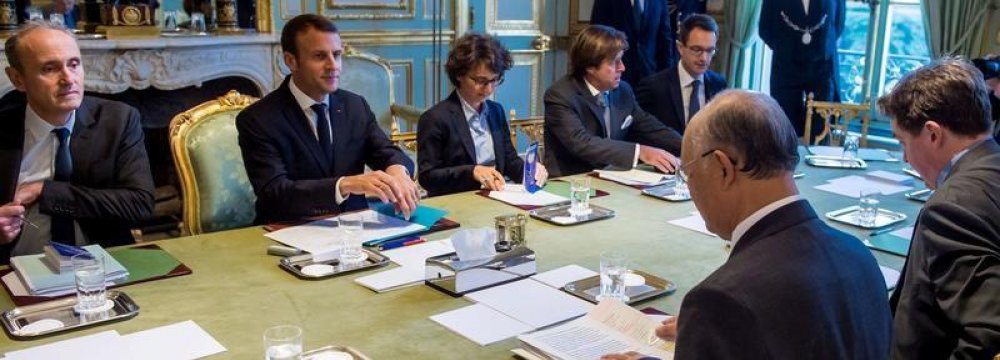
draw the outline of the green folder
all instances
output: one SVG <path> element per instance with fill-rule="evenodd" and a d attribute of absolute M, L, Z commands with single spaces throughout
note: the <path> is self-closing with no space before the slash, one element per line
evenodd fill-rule
<path fill-rule="evenodd" d="M 903 238 L 893 235 L 890 233 L 886 233 L 875 236 L 869 237 L 867 247 L 901 256 L 907 256 L 910 244 L 910 239 Z"/>

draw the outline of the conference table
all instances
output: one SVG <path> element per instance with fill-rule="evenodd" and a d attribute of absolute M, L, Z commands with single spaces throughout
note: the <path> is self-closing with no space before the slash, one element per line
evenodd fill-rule
<path fill-rule="evenodd" d="M 228 350 L 212 358 L 258 359 L 263 356 L 262 333 L 270 326 L 295 323 L 304 329 L 304 349 L 313 349 L 328 345 L 352 346 L 374 359 L 510 359 L 512 348 L 520 347 L 516 337 L 482 347 L 429 320 L 430 316 L 472 304 L 467 299 L 454 298 L 423 284 L 379 294 L 357 284 L 352 280 L 372 272 L 357 273 L 318 281 L 301 280 L 277 266 L 280 258 L 266 254 L 266 247 L 275 243 L 265 237 L 262 226 L 251 227 L 155 242 L 193 270 L 190 275 L 121 287 L 141 308 L 139 315 L 131 319 L 30 341 L 0 338 L 0 353 L 113 329 L 122 335 L 186 320 L 194 320 Z M 527 245 L 536 252 L 539 272 L 574 263 L 598 272 L 600 253 L 610 250 L 622 250 L 640 269 L 677 283 L 677 292 L 637 304 L 636 308 L 653 307 L 671 313 L 678 313 L 684 294 L 725 262 L 729 253 L 723 240 L 673 225 L 667 221 L 691 215 L 695 208 L 692 202 L 672 203 L 642 195 L 638 189 L 594 178 L 591 186 L 611 194 L 590 200 L 595 204 L 617 211 L 614 218 L 562 228 L 531 218 L 526 225 Z M 494 227 L 494 216 L 526 212 L 520 209 L 470 192 L 425 199 L 422 203 L 450 211 L 447 217 L 460 223 L 460 229 Z M 903 163 L 870 162 L 868 171 L 819 168 L 799 164 L 806 176 L 796 181 L 800 191 L 820 214 L 857 204 L 857 199 L 813 189 L 828 179 L 880 169 L 900 173 Z M 922 204 L 907 199 L 901 194 L 882 197 L 880 206 L 906 214 L 911 226 Z M 880 264 L 899 270 L 905 258 L 877 251 L 872 252 Z M 861 238 L 871 232 L 836 223 L 831 225 Z M 427 235 L 428 240 L 444 239 L 457 229 Z M 7 310 L 15 306 L 7 296 L 0 296 L 0 308 Z"/>

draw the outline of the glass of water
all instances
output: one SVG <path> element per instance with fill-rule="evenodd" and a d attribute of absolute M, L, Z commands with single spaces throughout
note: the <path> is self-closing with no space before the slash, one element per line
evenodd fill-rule
<path fill-rule="evenodd" d="M 599 302 L 605 299 L 616 299 L 620 301 L 624 301 L 626 288 L 625 283 L 625 278 L 627 271 L 628 256 L 620 251 L 610 251 L 601 254 L 600 259 L 600 282 L 601 286 L 598 298 Z"/>
<path fill-rule="evenodd" d="M 54 12 L 49 14 L 49 22 L 53 25 L 65 26 L 65 18 L 64 14 Z"/>
<path fill-rule="evenodd" d="M 77 303 L 74 307 L 77 313 L 90 313 L 99 311 L 105 306 L 106 302 L 105 264 L 103 256 L 88 254 L 77 254 L 71 258 L 74 271 L 76 286 Z"/>
<path fill-rule="evenodd" d="M 844 137 L 842 157 L 845 159 L 853 159 L 857 158 L 859 149 L 859 144 L 860 140 L 858 136 L 854 135 L 848 135 Z"/>
<path fill-rule="evenodd" d="M 859 201 L 858 224 L 864 227 L 875 227 L 880 202 L 879 197 L 881 193 L 875 189 L 862 189 L 860 192 Z"/>
<path fill-rule="evenodd" d="M 206 30 L 206 26 L 204 14 L 200 12 L 193 12 L 190 17 L 190 31 L 197 33 L 204 33 Z"/>
<path fill-rule="evenodd" d="M 362 250 L 362 237 L 364 225 L 364 217 L 362 213 L 351 213 L 338 216 L 338 226 L 341 231 L 341 246 L 340 261 L 343 266 L 350 266 L 359 264 L 367 257 Z"/>
<path fill-rule="evenodd" d="M 38 7 L 34 6 L 30 6 L 25 9 L 27 13 L 29 21 L 44 21 L 44 16 L 42 10 Z"/>
<path fill-rule="evenodd" d="M 590 178 L 586 176 L 569 179 L 571 182 L 571 205 L 569 210 L 570 214 L 579 216 L 588 214 L 592 211 L 589 207 L 589 202 L 591 190 L 591 185 Z"/>
<path fill-rule="evenodd" d="M 300 359 L 303 347 L 303 331 L 300 327 L 293 325 L 279 325 L 270 328 L 265 331 L 263 337 L 265 352 L 265 360 L 295 360 Z"/>

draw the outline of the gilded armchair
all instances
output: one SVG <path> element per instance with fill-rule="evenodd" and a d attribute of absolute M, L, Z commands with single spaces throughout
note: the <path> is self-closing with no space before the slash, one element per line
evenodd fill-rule
<path fill-rule="evenodd" d="M 351 46 L 346 46 L 343 58 L 343 71 L 340 80 L 340 87 L 363 96 L 369 104 L 380 126 L 390 137 L 392 141 L 409 153 L 411 157 L 415 158 L 416 146 L 416 124 L 424 110 L 413 106 L 396 103 L 394 91 L 394 74 L 388 61 L 376 55 L 359 51 Z"/>
<path fill-rule="evenodd" d="M 808 94 L 805 126 L 802 141 L 803 145 L 817 145 L 825 140 L 829 140 L 829 146 L 840 146 L 852 122 L 860 120 L 861 128 L 860 147 L 867 147 L 870 118 L 870 108 L 867 102 L 859 105 L 819 101 L 815 101 L 812 93 Z M 810 139 L 812 128 L 812 120 L 815 115 L 819 115 L 823 120 L 824 129 L 814 138 Z"/>
<path fill-rule="evenodd" d="M 255 217 L 254 203 L 256 199 L 245 169 L 237 138 L 235 120 L 237 113 L 258 99 L 230 90 L 226 95 L 198 105 L 191 109 L 175 116 L 170 122 L 170 144 L 174 160 L 180 180 L 183 200 L 182 230 L 187 236 L 251 225 Z"/>

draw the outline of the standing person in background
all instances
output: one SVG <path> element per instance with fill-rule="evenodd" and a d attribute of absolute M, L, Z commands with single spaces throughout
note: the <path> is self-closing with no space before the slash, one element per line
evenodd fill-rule
<path fill-rule="evenodd" d="M 676 61 L 676 56 L 674 52 L 674 35 L 671 25 L 666 0 L 595 0 L 591 15 L 590 24 L 609 26 L 625 33 L 628 40 L 628 48 L 622 58 L 626 68 L 622 78 L 630 84 L 635 85 L 643 78 L 673 65 Z"/>

